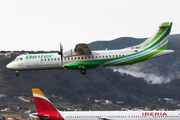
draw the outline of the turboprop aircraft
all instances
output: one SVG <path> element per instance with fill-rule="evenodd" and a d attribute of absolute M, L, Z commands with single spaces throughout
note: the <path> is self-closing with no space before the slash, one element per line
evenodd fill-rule
<path fill-rule="evenodd" d="M 43 94 L 41 90 L 37 88 L 33 89 L 32 90 L 32 91 L 36 107 L 37 111 L 37 113 L 33 113 L 29 114 L 29 116 L 36 119 L 47 120 L 179 120 L 180 118 L 180 111 L 61 111 L 57 110 L 44 94 Z"/>
<path fill-rule="evenodd" d="M 142 43 L 141 44 L 122 49 L 114 50 L 91 51 L 87 44 L 81 43 L 76 45 L 74 49 L 71 49 L 67 51 L 63 51 L 63 47 L 61 43 L 60 46 L 60 52 L 58 53 L 34 54 L 29 54 L 17 56 L 15 59 L 6 66 L 9 69 L 16 71 L 16 76 L 19 76 L 19 72 L 21 71 L 36 70 L 59 69 L 65 68 L 66 69 L 76 70 L 80 70 L 83 75 L 86 74 L 86 70 L 88 69 L 92 69 L 101 67 L 112 66 L 118 66 L 129 65 L 154 58 L 162 56 L 173 53 L 175 51 L 173 50 L 166 50 L 167 44 L 169 39 L 169 35 L 171 30 L 172 24 L 172 22 L 163 22 L 165 23 L 161 23 L 158 29 L 154 35 L 150 37 Z"/>

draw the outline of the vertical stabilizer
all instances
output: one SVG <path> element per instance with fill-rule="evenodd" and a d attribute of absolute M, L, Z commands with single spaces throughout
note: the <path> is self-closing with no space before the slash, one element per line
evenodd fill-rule
<path fill-rule="evenodd" d="M 33 114 L 31 114 L 37 116 L 42 120 L 46 119 L 51 120 L 55 119 L 57 120 L 59 119 L 64 120 L 62 116 L 61 116 L 59 112 L 48 99 L 42 92 L 41 90 L 37 88 L 33 88 L 32 91 L 36 107 L 37 111 L 37 115 Z"/>
<path fill-rule="evenodd" d="M 143 49 L 150 48 L 154 48 L 164 50 L 166 49 L 169 38 L 169 36 L 171 29 L 173 23 L 171 22 L 163 22 L 165 23 L 161 23 L 156 32 L 154 35 L 150 37 L 142 43 L 140 44 L 140 48 Z"/>

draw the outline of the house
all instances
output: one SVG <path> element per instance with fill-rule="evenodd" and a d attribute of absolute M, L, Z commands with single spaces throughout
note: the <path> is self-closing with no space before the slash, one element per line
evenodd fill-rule
<path fill-rule="evenodd" d="M 11 117 L 7 117 L 6 120 L 13 120 L 15 119 Z"/>
<path fill-rule="evenodd" d="M 125 102 L 123 101 L 117 101 L 117 104 L 123 104 Z"/>
<path fill-rule="evenodd" d="M 112 101 L 108 100 L 93 100 L 97 103 L 106 104 L 113 104 Z"/>
<path fill-rule="evenodd" d="M 2 109 L 1 111 L 10 111 L 10 108 L 4 108 L 6 109 Z"/>
<path fill-rule="evenodd" d="M 27 114 L 31 113 L 31 110 L 28 110 L 23 113 L 29 113 Z"/>
<path fill-rule="evenodd" d="M 13 54 L 12 50 L 11 52 L 5 53 L 5 56 L 8 58 L 10 58 L 11 54 Z"/>
<path fill-rule="evenodd" d="M 169 101 L 173 101 L 173 99 L 171 98 L 163 98 L 164 100 Z"/>
<path fill-rule="evenodd" d="M 129 108 L 121 108 L 122 111 L 129 111 Z"/>
<path fill-rule="evenodd" d="M 22 96 L 18 97 L 18 98 L 26 102 L 30 102 L 30 100 L 27 100 L 22 97 L 24 96 Z"/>
<path fill-rule="evenodd" d="M 0 94 L 0 98 L 7 97 L 6 95 L 2 94 Z"/>
<path fill-rule="evenodd" d="M 16 52 L 11 52 L 13 51 L 9 52 L 8 52 L 4 54 L 7 58 L 10 58 L 12 54 L 14 54 L 18 55 L 20 53 Z"/>

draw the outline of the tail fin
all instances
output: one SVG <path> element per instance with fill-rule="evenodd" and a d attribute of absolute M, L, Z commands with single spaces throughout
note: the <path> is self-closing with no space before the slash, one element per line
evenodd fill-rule
<path fill-rule="evenodd" d="M 37 88 L 33 88 L 32 91 L 36 107 L 37 111 L 37 114 L 31 114 L 32 117 L 33 115 L 39 117 L 41 120 L 46 119 L 57 119 L 57 120 L 59 119 L 64 120 L 62 116 L 61 116 L 59 112 L 48 99 L 42 92 L 41 90 Z"/>
<path fill-rule="evenodd" d="M 139 45 L 141 49 L 152 48 L 164 50 L 166 49 L 169 38 L 169 36 L 171 29 L 173 23 L 171 22 L 165 22 L 161 24 L 160 25 L 158 29 L 154 35 L 146 40 L 142 43 Z"/>

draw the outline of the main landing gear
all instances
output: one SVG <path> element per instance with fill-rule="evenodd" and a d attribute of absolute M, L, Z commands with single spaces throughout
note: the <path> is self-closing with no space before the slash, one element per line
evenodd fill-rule
<path fill-rule="evenodd" d="M 81 69 L 81 74 L 85 75 L 86 74 L 86 70 L 85 69 Z"/>
<path fill-rule="evenodd" d="M 81 74 L 85 75 L 86 74 L 86 70 L 84 66 L 78 66 L 78 67 L 81 72 Z"/>

